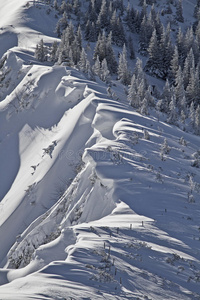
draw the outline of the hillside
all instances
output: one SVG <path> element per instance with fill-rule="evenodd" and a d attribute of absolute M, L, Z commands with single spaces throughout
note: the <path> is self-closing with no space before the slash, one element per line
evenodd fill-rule
<path fill-rule="evenodd" d="M 71 65 L 68 60 L 64 62 L 37 59 L 35 51 L 42 38 L 47 48 L 63 39 L 54 32 L 59 17 L 50 1 L 24 1 L 0 0 L 0 159 L 0 300 L 52 299 L 56 300 L 73 299 L 154 299 L 200 299 L 200 155 L 200 137 L 191 126 L 189 116 L 184 124 L 179 121 L 169 123 L 167 113 L 158 110 L 156 105 L 148 106 L 148 113 L 144 113 L 133 106 L 127 98 L 129 87 L 122 84 L 115 74 L 110 77 L 109 82 L 75 65 Z M 183 0 L 183 9 L 184 21 L 181 25 L 184 31 L 194 23 L 193 11 L 196 1 Z M 129 68 L 134 69 L 139 57 L 145 66 L 148 56 L 142 56 L 138 48 L 138 34 L 133 33 L 136 58 L 129 60 Z M 148 73 L 146 77 L 150 86 L 155 86 L 160 94 L 165 84 L 164 80 Z M 95 43 L 83 40 L 88 59 L 92 60 Z M 89 1 L 81 1 L 81 10 L 84 15 L 87 11 Z M 166 7 L 167 1 L 161 0 L 155 9 L 160 10 Z M 113 49 L 115 54 L 122 51 L 122 47 L 115 45 Z M 173 39 L 178 30 L 178 25 L 174 24 Z M 75 27 L 77 21 L 76 16 L 71 15 Z M 162 18 L 163 24 L 167 24 L 167 15 Z M 135 7 L 140 10 L 139 1 Z M 122 1 L 126 7 L 129 2 Z M 156 103 L 160 100 L 154 97 Z"/>

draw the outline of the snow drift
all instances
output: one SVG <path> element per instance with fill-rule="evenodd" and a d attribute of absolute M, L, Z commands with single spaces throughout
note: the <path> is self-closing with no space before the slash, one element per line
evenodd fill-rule
<path fill-rule="evenodd" d="M 134 111 L 128 104 L 119 84 L 111 87 L 118 96 L 119 100 L 114 100 L 108 92 L 105 84 L 99 80 L 95 82 L 90 80 L 81 72 L 63 65 L 40 64 L 34 59 L 32 49 L 38 39 L 36 32 L 46 35 L 52 30 L 41 24 L 43 31 L 33 26 L 32 19 L 24 23 L 17 17 L 29 13 L 34 18 L 41 20 L 41 16 L 36 15 L 33 7 L 26 7 L 26 0 L 14 5 L 12 0 L 6 6 L 0 4 L 1 26 L 6 28 L 6 34 L 14 34 L 15 38 L 5 42 L 0 67 L 1 84 L 0 97 L 0 155 L 1 159 L 0 178 L 0 299 L 7 299 L 179 299 L 199 299 L 200 264 L 199 247 L 200 232 L 199 227 L 200 198 L 199 137 L 186 132 L 174 126 L 165 123 L 152 111 L 152 115 L 144 116 Z M 34 35 L 29 50 L 23 42 L 30 33 Z M 8 24 L 12 21 L 14 29 L 9 29 Z"/>

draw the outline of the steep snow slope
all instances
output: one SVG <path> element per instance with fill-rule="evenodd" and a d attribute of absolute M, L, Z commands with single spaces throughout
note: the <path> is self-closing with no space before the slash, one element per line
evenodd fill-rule
<path fill-rule="evenodd" d="M 31 5 L 32 3 L 26 0 L 22 0 L 16 1 L 12 0 L 6 1 L 0 0 L 0 41 L 1 45 L 0 50 L 0 57 L 9 49 L 16 46 L 22 47 L 26 49 L 32 50 L 41 38 L 45 38 L 45 42 L 53 42 L 55 35 L 54 31 L 57 20 L 51 15 L 44 13 L 47 8 L 44 4 L 36 1 L 37 5 L 40 9 L 36 7 Z"/>
<path fill-rule="evenodd" d="M 0 299 L 178 299 L 199 299 L 200 277 L 200 231 L 199 227 L 200 207 L 200 155 L 199 151 L 200 138 L 171 125 L 165 123 L 152 111 L 150 116 L 143 116 L 135 112 L 126 102 L 123 87 L 118 84 L 110 88 L 120 97 L 118 101 L 111 99 L 107 92 L 107 86 L 100 81 L 92 82 L 81 73 L 65 66 L 39 64 L 33 59 L 32 46 L 38 38 L 36 32 L 41 32 L 40 39 L 49 29 L 40 22 L 36 24 L 26 17 L 23 29 L 19 35 L 24 42 L 23 34 L 30 38 L 29 50 L 25 43 L 11 49 L 8 41 L 5 46 L 7 50 L 1 71 L 2 85 L 0 92 L 0 156 L 1 160 L 0 177 L 0 272 Z M 17 25 L 18 13 L 41 20 L 34 7 L 26 8 L 22 0 L 9 16 Z M 12 32 L 3 20 L 7 32 Z M 13 7 L 12 0 L 7 3 Z M 42 30 L 36 27 L 40 23 Z"/>

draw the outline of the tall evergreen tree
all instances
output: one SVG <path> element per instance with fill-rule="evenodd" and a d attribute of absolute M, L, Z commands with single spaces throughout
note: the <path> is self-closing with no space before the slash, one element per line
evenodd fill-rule
<path fill-rule="evenodd" d="M 67 11 L 67 5 L 65 0 L 62 0 L 62 2 L 60 8 L 60 13 L 62 14 Z"/>
<path fill-rule="evenodd" d="M 195 72 L 195 70 L 192 71 L 191 69 L 189 83 L 186 90 L 186 96 L 187 102 L 189 105 L 192 101 L 194 103 L 195 107 L 198 105 L 200 98 L 200 88 L 199 75 L 199 71 L 197 67 Z"/>
<path fill-rule="evenodd" d="M 117 71 L 117 64 L 115 58 L 114 52 L 112 46 L 112 33 L 111 31 L 107 38 L 106 37 L 105 32 L 103 32 L 103 35 L 99 34 L 99 36 L 95 47 L 93 59 L 96 60 L 97 56 L 99 56 L 99 59 L 101 63 L 105 57 L 110 71 L 112 73 L 118 72 Z"/>
<path fill-rule="evenodd" d="M 179 57 L 178 50 L 177 46 L 175 46 L 174 51 L 171 62 L 170 66 L 169 75 L 170 82 L 174 83 L 175 81 L 176 74 L 178 70 L 179 66 Z"/>
<path fill-rule="evenodd" d="M 104 58 L 101 64 L 101 76 L 100 76 L 102 81 L 106 82 L 107 83 L 109 82 L 110 78 L 110 71 L 109 71 L 107 63 L 106 58 Z"/>
<path fill-rule="evenodd" d="M 39 43 L 40 44 L 37 44 L 35 52 L 35 58 L 41 62 L 43 62 L 47 60 L 47 50 L 45 46 L 44 45 L 43 39 L 41 39 Z"/>
<path fill-rule="evenodd" d="M 100 28 L 107 28 L 107 27 L 109 24 L 107 8 L 106 0 L 102 0 L 102 2 L 100 12 L 98 16 L 97 22 L 97 26 Z"/>
<path fill-rule="evenodd" d="M 130 3 L 129 2 L 126 10 L 126 14 L 125 21 L 128 27 L 132 33 L 134 33 L 138 31 L 137 25 L 138 11 L 134 11 L 136 10 L 132 7 L 134 6 L 130 7 Z"/>
<path fill-rule="evenodd" d="M 97 34 L 96 27 L 94 22 L 91 23 L 90 20 L 88 20 L 86 25 L 85 28 L 85 39 L 91 42 L 93 42 L 97 41 Z"/>
<path fill-rule="evenodd" d="M 194 102 L 191 102 L 190 107 L 189 116 L 190 120 L 190 124 L 192 125 L 193 128 L 195 125 L 195 113 Z"/>
<path fill-rule="evenodd" d="M 149 72 L 148 73 L 155 75 L 157 75 L 160 77 L 158 73 L 159 72 L 160 60 L 160 52 L 159 45 L 158 43 L 156 30 L 154 29 L 149 45 L 148 50 L 149 57 L 145 67 L 145 70 Z"/>
<path fill-rule="evenodd" d="M 183 81 L 182 70 L 180 65 L 179 68 L 176 74 L 175 83 L 175 87 L 174 89 L 176 101 L 176 105 L 180 113 L 181 111 L 182 109 L 183 111 L 183 105 L 182 107 L 183 103 L 182 100 L 185 99 L 185 93 Z"/>
<path fill-rule="evenodd" d="M 99 58 L 99 56 L 97 56 L 97 57 L 94 64 L 93 69 L 94 74 L 100 78 L 101 72 L 101 64 Z"/>
<path fill-rule="evenodd" d="M 137 59 L 136 64 L 133 75 L 131 79 L 131 83 L 129 87 L 128 93 L 128 97 L 127 97 L 131 105 L 132 106 L 137 109 L 141 108 L 142 104 L 142 100 L 143 101 L 145 97 L 148 97 L 147 90 L 149 89 L 145 75 L 144 70 L 143 72 L 142 62 L 143 61 L 138 58 Z M 149 105 L 148 101 L 147 102 Z"/>
<path fill-rule="evenodd" d="M 196 4 L 194 8 L 194 17 L 197 18 L 198 17 L 198 13 L 200 8 L 200 0 L 197 0 L 196 3 Z"/>
<path fill-rule="evenodd" d="M 144 96 L 144 98 L 141 104 L 140 113 L 144 115 L 148 115 L 149 114 L 148 109 L 148 102 L 146 98 Z"/>
<path fill-rule="evenodd" d="M 87 55 L 84 48 L 82 48 L 80 59 L 79 63 L 79 67 L 81 71 L 86 73 L 88 69 L 88 62 Z"/>
<path fill-rule="evenodd" d="M 162 102 L 160 104 L 160 110 L 163 112 L 167 113 L 169 108 L 169 104 L 171 101 L 172 96 L 172 92 L 170 86 L 168 78 L 165 83 L 165 85 L 163 89 L 162 98 Z"/>
<path fill-rule="evenodd" d="M 131 83 L 129 87 L 128 93 L 128 97 L 127 98 L 132 107 L 137 108 L 138 108 L 140 104 L 139 101 L 139 100 L 137 96 L 137 82 L 135 74 L 134 73 L 131 79 Z"/>
<path fill-rule="evenodd" d="M 117 64 L 113 48 L 112 47 L 112 32 L 110 32 L 106 40 L 106 55 L 105 59 L 106 58 L 109 70 L 112 73 L 116 73 L 117 71 Z"/>
<path fill-rule="evenodd" d="M 163 32 L 161 36 L 160 47 L 160 63 L 159 67 L 160 73 L 163 79 L 166 79 L 170 71 L 170 63 L 172 59 L 174 50 L 172 44 L 170 36 L 170 30 L 171 32 L 170 25 L 171 24 L 168 24 L 166 30 L 165 30 L 163 26 Z"/>
<path fill-rule="evenodd" d="M 182 67 L 184 62 L 184 61 L 187 54 L 186 51 L 185 47 L 185 43 L 184 36 L 182 32 L 181 27 L 179 27 L 178 33 L 176 39 L 176 44 L 178 52 L 179 63 L 180 63 Z"/>
<path fill-rule="evenodd" d="M 126 41 L 126 39 L 123 25 L 121 20 L 117 15 L 116 9 L 113 13 L 110 23 L 110 29 L 112 32 L 112 39 L 113 41 L 116 45 L 121 47 Z"/>
<path fill-rule="evenodd" d="M 149 19 L 148 19 L 146 15 L 143 18 L 141 25 L 140 31 L 139 42 L 140 46 L 139 47 L 139 51 L 142 55 L 146 55 L 148 53 L 147 51 L 151 37 L 152 37 L 153 30 L 153 26 Z"/>
<path fill-rule="evenodd" d="M 191 72 L 193 72 L 195 68 L 195 62 L 194 58 L 193 49 L 191 48 L 185 60 L 183 70 L 183 77 L 184 89 L 186 90 L 187 87 L 189 83 L 190 75 L 191 77 Z"/>
<path fill-rule="evenodd" d="M 131 75 L 130 77 L 130 72 L 128 68 L 127 53 L 126 47 L 124 43 L 122 54 L 121 52 L 119 59 L 118 72 L 118 78 L 122 84 L 127 85 L 131 84 L 130 83 Z"/>
<path fill-rule="evenodd" d="M 194 39 L 193 29 L 192 26 L 191 27 L 187 29 L 185 36 L 184 42 L 185 56 L 186 56 L 188 52 L 189 52 L 193 45 Z"/>
<path fill-rule="evenodd" d="M 177 21 L 182 23 L 184 22 L 183 11 L 182 0 L 178 0 L 178 2 L 176 4 L 176 19 Z"/>
<path fill-rule="evenodd" d="M 172 96 L 172 98 L 169 104 L 169 113 L 168 120 L 167 118 L 168 123 L 173 124 L 175 124 L 177 120 L 176 104 L 176 101 L 174 96 Z"/>
<path fill-rule="evenodd" d="M 200 135 L 200 105 L 198 105 L 195 112 L 195 133 L 199 135 Z"/>
<path fill-rule="evenodd" d="M 57 59 L 57 55 L 58 45 L 57 41 L 54 41 L 51 48 L 50 53 L 50 60 L 51 62 L 55 62 Z"/>

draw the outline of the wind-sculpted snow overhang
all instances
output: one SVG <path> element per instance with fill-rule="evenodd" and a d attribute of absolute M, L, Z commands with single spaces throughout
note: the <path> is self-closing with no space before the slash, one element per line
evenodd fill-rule
<path fill-rule="evenodd" d="M 76 284 L 78 275 L 81 289 L 87 296 L 93 291 L 96 298 L 100 284 L 106 296 L 111 289 L 114 296 L 116 292 L 121 297 L 136 295 L 136 289 L 141 283 L 146 294 L 150 293 L 154 297 L 157 288 L 164 298 L 185 296 L 183 288 L 189 293 L 198 292 L 193 282 L 198 280 L 199 259 L 198 254 L 199 184 L 199 169 L 192 166 L 194 159 L 199 159 L 196 154 L 199 138 L 161 122 L 152 116 L 143 116 L 122 102 L 109 99 L 105 85 L 89 81 L 77 71 L 61 66 L 33 66 L 25 74 L 17 87 L 20 91 L 30 76 L 34 81 L 32 95 L 38 95 L 26 108 L 22 108 L 16 113 L 9 114 L 10 105 L 2 111 L 1 123 L 7 131 L 1 134 L 2 140 L 1 144 L 5 146 L 6 139 L 18 138 L 18 142 L 12 150 L 7 147 L 7 151 L 15 151 L 19 156 L 17 175 L 1 206 L 1 212 L 5 222 L 1 229 L 1 238 L 5 238 L 5 228 L 7 233 L 7 237 L 2 248 L 8 261 L 3 260 L 6 270 L 0 271 L 3 285 L 6 281 L 13 291 L 26 283 L 37 282 L 37 291 L 49 290 L 47 294 L 54 298 L 59 286 L 61 295 L 77 295 Z M 14 91 L 4 101 L 11 103 L 16 100 Z M 162 285 L 167 285 L 167 297 L 163 290 Z M 6 290 L 6 285 L 0 288 L 2 293 Z M 191 240 L 191 235 L 195 233 L 195 239 Z M 50 284 L 54 286 L 50 293 Z M 83 288 L 87 283 L 87 290 Z M 159 279 L 162 283 L 158 286 Z M 43 286 L 39 284 L 41 279 Z M 175 273 L 179 276 L 177 280 Z"/>

